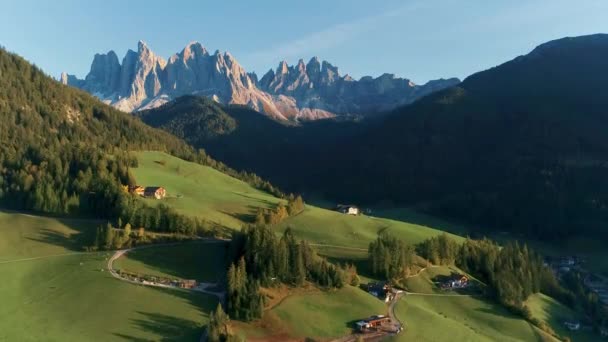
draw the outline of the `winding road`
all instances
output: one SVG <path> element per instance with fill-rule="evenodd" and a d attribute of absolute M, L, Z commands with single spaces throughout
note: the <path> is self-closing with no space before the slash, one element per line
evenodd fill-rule
<path fill-rule="evenodd" d="M 136 281 L 122 277 L 113 267 L 113 263 L 122 256 L 132 251 L 137 250 L 151 248 L 172 246 L 187 243 L 198 243 L 205 244 L 226 242 L 223 240 L 207 239 L 209 240 L 201 240 L 194 242 L 182 242 L 162 244 L 155 244 L 135 247 L 127 249 L 118 250 L 108 259 L 107 268 L 112 276 L 117 279 L 134 284 L 153 287 L 167 288 L 169 289 L 184 290 L 184 289 L 174 286 L 150 282 L 142 282 Z M 198 283 L 198 287 L 187 290 L 203 293 L 217 297 L 223 304 L 224 301 L 225 293 L 208 290 L 210 288 L 214 288 L 219 284 L 215 283 Z"/>

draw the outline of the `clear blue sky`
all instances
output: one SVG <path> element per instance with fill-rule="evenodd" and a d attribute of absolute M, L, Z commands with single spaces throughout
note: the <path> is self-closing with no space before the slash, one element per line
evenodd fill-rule
<path fill-rule="evenodd" d="M 145 40 L 151 49 L 165 58 L 180 50 L 190 41 L 199 41 L 210 50 L 230 51 L 248 71 L 263 73 L 284 59 L 292 64 L 316 55 L 340 67 L 341 72 L 357 78 L 366 75 L 376 76 L 388 72 L 421 83 L 434 78 L 455 76 L 463 78 L 472 73 L 498 64 L 529 51 L 540 43 L 557 38 L 608 31 L 608 0 L 519 0 L 499 1 L 477 0 L 388 0 L 226 1 L 166 1 L 115 0 L 93 1 L 65 0 L 47 1 L 7 0 L 0 14 L 0 44 L 30 60 L 56 78 L 62 70 L 84 78 L 96 52 L 116 51 L 121 60 L 128 48 L 136 49 L 138 40 Z"/>

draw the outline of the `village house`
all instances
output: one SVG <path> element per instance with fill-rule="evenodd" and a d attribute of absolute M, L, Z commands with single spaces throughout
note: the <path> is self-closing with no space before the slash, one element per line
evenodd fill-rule
<path fill-rule="evenodd" d="M 348 205 L 338 204 L 336 208 L 336 210 L 344 214 L 352 215 L 356 215 L 355 216 L 360 214 L 360 210 L 357 206 L 353 205 Z"/>
<path fill-rule="evenodd" d="M 369 293 L 377 298 L 386 302 L 390 302 L 395 296 L 396 291 L 393 291 L 392 287 L 388 284 L 380 283 L 371 283 L 367 285 L 367 289 L 368 293 Z"/>
<path fill-rule="evenodd" d="M 186 289 L 192 289 L 196 287 L 197 285 L 197 284 L 196 280 L 188 279 L 190 280 L 182 280 L 178 282 L 178 287 Z"/>
<path fill-rule="evenodd" d="M 567 321 L 563 323 L 566 327 L 568 329 L 572 331 L 576 331 L 580 329 L 580 324 L 579 322 L 575 322 Z"/>
<path fill-rule="evenodd" d="M 144 197 L 150 198 L 161 199 L 165 197 L 166 195 L 166 190 L 162 187 L 146 187 L 144 191 Z"/>
<path fill-rule="evenodd" d="M 369 330 L 377 328 L 383 325 L 391 322 L 390 318 L 383 315 L 375 315 L 377 316 L 372 316 L 366 319 L 359 321 L 355 324 L 356 326 L 356 330 L 359 332 L 365 332 Z"/>
<path fill-rule="evenodd" d="M 445 282 L 441 284 L 441 288 L 445 290 L 450 289 L 455 289 L 466 288 L 469 284 L 469 280 L 467 276 L 465 275 L 456 275 L 451 278 Z"/>

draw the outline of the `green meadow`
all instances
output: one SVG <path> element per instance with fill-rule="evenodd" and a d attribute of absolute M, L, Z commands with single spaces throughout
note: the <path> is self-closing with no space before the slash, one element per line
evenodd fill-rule
<path fill-rule="evenodd" d="M 0 296 L 3 300 L 0 309 L 0 341 L 115 341 L 170 340 L 192 341 L 198 339 L 207 320 L 207 313 L 217 305 L 216 298 L 205 295 L 175 290 L 163 290 L 130 284 L 114 279 L 104 270 L 110 253 L 82 253 L 79 243 L 80 239 L 90 235 L 98 223 L 79 220 L 64 220 L 0 212 Z"/>
<path fill-rule="evenodd" d="M 239 335 L 252 340 L 280 340 L 287 337 L 299 339 L 326 340 L 343 336 L 350 334 L 355 322 L 373 315 L 387 314 L 387 305 L 359 288 L 348 286 L 341 289 L 330 291 L 303 291 L 292 294 L 285 298 L 277 305 L 266 311 L 263 318 L 258 322 L 247 324 L 240 323 L 236 325 Z"/>
<path fill-rule="evenodd" d="M 188 215 L 201 217 L 217 223 L 229 228 L 238 229 L 243 225 L 252 221 L 258 208 L 274 208 L 281 200 L 253 188 L 248 184 L 230 177 L 211 168 L 179 159 L 164 153 L 148 151 L 137 153 L 139 167 L 131 169 L 138 184 L 145 186 L 150 185 L 164 186 L 167 190 L 167 198 L 161 201 L 145 200 L 149 203 L 164 203 Z M 442 230 L 430 228 L 424 225 L 388 219 L 365 216 L 351 216 L 313 206 L 308 204 L 303 212 L 282 222 L 276 230 L 280 233 L 288 227 L 292 228 L 297 236 L 314 244 L 326 245 L 324 252 L 331 256 L 347 256 L 357 249 L 367 249 L 368 245 L 383 228 L 411 243 L 417 243 L 435 235 L 442 234 Z M 391 213 L 396 216 L 399 211 L 395 209 Z M 458 240 L 462 237 L 452 236 Z"/>
<path fill-rule="evenodd" d="M 207 313 L 217 305 L 217 300 L 211 296 L 176 290 L 163 290 L 131 284 L 114 279 L 104 269 L 111 252 L 84 253 L 82 246 L 90 242 L 96 226 L 103 222 L 86 220 L 47 218 L 0 211 L 0 298 L 4 299 L 0 312 L 0 340 L 45 341 L 96 340 L 197 340 L 207 320 Z M 144 200 L 151 204 L 164 203 L 187 215 L 200 217 L 232 229 L 238 229 L 252 220 L 258 208 L 274 208 L 281 200 L 210 168 L 181 160 L 160 152 L 139 152 L 139 166 L 131 170 L 139 185 L 166 187 L 169 196 L 162 201 Z M 458 227 L 404 210 L 374 211 L 375 215 L 385 217 L 350 216 L 308 204 L 304 211 L 287 219 L 276 227 L 278 235 L 290 226 L 298 237 L 309 241 L 319 252 L 334 261 L 354 261 L 366 281 L 366 259 L 368 245 L 383 228 L 411 244 L 442 233 L 444 229 L 453 232 L 464 231 Z M 545 339 L 544 335 L 523 320 L 510 314 L 499 306 L 474 297 L 438 297 L 409 295 L 396 306 L 397 313 L 409 328 L 395 340 L 472 340 L 531 341 Z M 386 313 L 386 305 L 360 289 L 348 286 L 336 291 L 294 291 L 268 310 L 261 321 L 247 324 L 236 322 L 237 331 L 253 339 L 270 337 L 330 339 L 348 334 L 354 321 L 375 314 Z M 204 244 L 193 242 L 174 246 L 160 246 L 133 251 L 115 261 L 116 268 L 138 273 L 212 282 L 223 278 L 225 248 L 223 244 Z M 434 294 L 433 279 L 458 270 L 442 267 L 430 269 L 406 282 L 409 289 Z M 559 307 L 533 297 L 530 305 L 535 313 L 549 312 L 542 319 L 555 325 Z"/>
<path fill-rule="evenodd" d="M 222 281 L 226 270 L 225 259 L 226 243 L 208 243 L 198 241 L 176 245 L 160 246 L 135 250 L 129 252 L 118 259 L 114 263 L 114 268 L 134 273 L 170 278 L 189 279 L 193 279 L 204 282 L 215 282 Z"/>
<path fill-rule="evenodd" d="M 579 321 L 579 315 L 567 307 L 552 298 L 542 294 L 533 294 L 526 302 L 526 304 L 529 308 L 533 317 L 549 325 L 558 335 L 563 337 L 566 336 L 575 341 L 595 341 L 598 339 L 598 335 L 588 331 L 578 330 L 580 331 L 569 331 L 564 325 L 564 321 Z"/>
<path fill-rule="evenodd" d="M 167 197 L 162 202 L 187 215 L 200 217 L 225 227 L 236 229 L 240 229 L 244 222 L 252 219 L 259 207 L 275 207 L 280 200 L 268 194 L 254 188 L 246 183 L 228 176 L 212 168 L 185 161 L 161 152 L 138 152 L 136 155 L 140 166 L 131 170 L 138 184 L 144 186 L 163 186 L 167 191 Z M 147 203 L 154 204 L 160 201 L 146 199 Z"/>
<path fill-rule="evenodd" d="M 475 297 L 463 296 L 452 296 L 448 297 L 432 296 L 407 295 L 400 300 L 396 307 L 396 315 L 406 326 L 405 330 L 391 341 L 509 341 L 549 341 L 554 340 L 524 320 L 512 314 L 500 306 Z"/>

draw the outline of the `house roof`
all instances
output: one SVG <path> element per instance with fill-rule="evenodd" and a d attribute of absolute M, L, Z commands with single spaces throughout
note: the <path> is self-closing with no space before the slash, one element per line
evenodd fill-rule
<path fill-rule="evenodd" d="M 163 187 L 155 186 L 149 186 L 151 187 L 146 187 L 145 190 L 147 192 L 151 192 L 151 191 L 155 192 L 160 189 L 163 189 Z"/>

